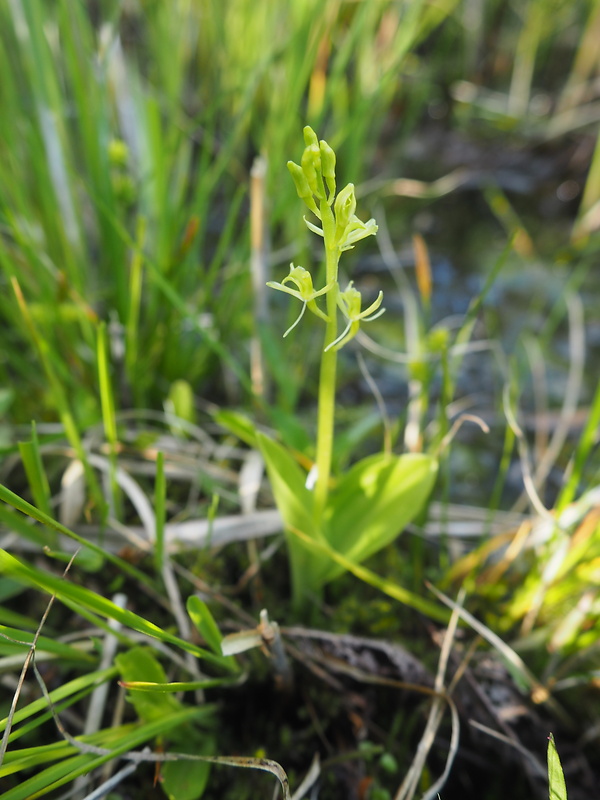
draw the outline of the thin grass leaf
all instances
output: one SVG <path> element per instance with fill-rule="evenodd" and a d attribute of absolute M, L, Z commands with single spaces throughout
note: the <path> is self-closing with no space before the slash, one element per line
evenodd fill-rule
<path fill-rule="evenodd" d="M 207 679 L 198 681 L 178 682 L 163 683 L 159 682 L 141 681 L 127 681 L 123 680 L 119 682 L 122 687 L 130 691 L 155 694 L 173 694 L 181 692 L 194 691 L 201 689 L 215 688 L 221 686 L 231 686 L 236 685 L 238 681 L 225 678 L 221 679 Z"/>
<path fill-rule="evenodd" d="M 558 499 L 556 506 L 557 513 L 563 511 L 573 500 L 580 486 L 584 467 L 597 440 L 597 432 L 600 427 L 600 383 L 598 383 L 584 429 L 579 438 L 573 459 L 572 467 L 568 475 L 568 479 Z"/>
<path fill-rule="evenodd" d="M 114 453 L 118 442 L 118 438 L 115 409 L 114 400 L 109 369 L 109 360 L 106 323 L 102 322 L 98 325 L 97 344 L 97 356 L 100 396 L 103 422 L 105 434 L 108 442 L 111 448 L 111 452 Z"/>
<path fill-rule="evenodd" d="M 170 715 L 161 717 L 145 724 L 105 730 L 88 737 L 80 737 L 72 741 L 84 751 L 53 766 L 24 781 L 17 787 L 4 793 L 3 800 L 33 800 L 71 782 L 81 775 L 91 771 L 119 756 L 127 755 L 131 758 L 131 751 L 135 748 L 188 722 L 205 715 L 205 709 L 201 707 L 191 707 Z M 77 747 L 70 743 L 65 743 L 65 756 L 77 751 Z M 139 754 L 140 758 L 135 760 L 145 761 L 144 754 Z M 98 749 L 106 752 L 97 755 Z M 85 752 L 87 747 L 93 752 Z M 147 760 L 152 760 L 150 753 Z"/>
<path fill-rule="evenodd" d="M 195 595 L 191 595 L 187 601 L 187 611 L 194 625 L 204 640 L 214 653 L 221 654 L 221 644 L 223 636 L 210 610 L 205 602 Z"/>
<path fill-rule="evenodd" d="M 30 586 L 47 592 L 55 596 L 60 600 L 71 601 L 107 619 L 113 619 L 127 627 L 149 636 L 177 646 L 199 658 L 205 658 L 211 663 L 221 665 L 222 661 L 211 653 L 200 648 L 169 633 L 158 626 L 130 611 L 121 608 L 109 600 L 84 587 L 77 586 L 19 561 L 3 550 L 0 550 L 0 568 L 5 574 Z"/>
<path fill-rule="evenodd" d="M 60 533 L 77 542 L 83 547 L 87 547 L 103 558 L 114 564 L 122 571 L 143 584 L 151 586 L 152 582 L 149 577 L 129 563 L 92 542 L 77 534 L 20 497 L 5 486 L 0 483 L 0 500 L 15 508 L 22 513 L 40 522 L 45 526 Z M 6 519 L 17 519 L 12 513 L 0 506 L 0 520 L 4 514 Z M 33 533 L 29 538 L 46 545 L 46 540 Z M 25 530 L 22 524 L 16 529 L 20 531 Z"/>
<path fill-rule="evenodd" d="M 40 636 L 36 638 L 36 651 L 52 654 L 64 660 L 94 663 L 97 659 L 87 651 L 76 646 L 61 642 L 55 638 Z M 5 653 L 18 652 L 29 649 L 35 637 L 33 633 L 4 625 L 0 625 L 0 651 Z"/>
<path fill-rule="evenodd" d="M 164 452 L 158 451 L 156 459 L 156 471 L 154 496 L 155 520 L 154 560 L 157 573 L 162 574 L 164 568 L 165 550 L 165 539 L 164 535 L 165 529 L 166 507 L 166 484 L 164 468 Z"/>
<path fill-rule="evenodd" d="M 137 221 L 136 236 L 136 246 L 132 253 L 128 295 L 129 297 L 128 311 L 125 326 L 125 365 L 129 383 L 138 402 L 141 398 L 140 388 L 138 384 L 138 377 L 140 370 L 138 361 L 140 348 L 140 310 L 141 304 L 144 256 L 143 251 L 146 233 L 146 220 L 140 216 Z"/>
<path fill-rule="evenodd" d="M 113 666 L 104 670 L 95 670 L 67 682 L 48 694 L 53 704 L 57 704 L 83 691 L 90 691 L 105 682 L 114 679 L 118 674 L 117 666 Z M 15 712 L 12 722 L 16 725 L 47 709 L 47 700 L 41 696 Z M 39 637 L 38 642 L 39 648 L 48 650 L 43 637 Z M 7 717 L 0 721 L 0 732 L 5 729 L 7 722 Z"/>
<path fill-rule="evenodd" d="M 43 512 L 49 515 L 51 514 L 50 499 L 51 495 L 48 480 L 43 466 L 35 422 L 31 423 L 31 441 L 27 442 L 19 442 L 19 450 L 27 477 L 35 503 Z"/>
<path fill-rule="evenodd" d="M 49 531 L 40 528 L 39 526 L 32 524 L 32 520 L 26 518 L 21 514 L 0 503 L 0 520 L 7 530 L 14 533 L 17 533 L 26 541 L 32 542 L 42 548 L 54 540 L 53 529 Z M 2 495 L 2 487 L 0 484 L 0 499 L 5 499 Z"/>
<path fill-rule="evenodd" d="M 24 320 L 27 329 L 37 352 L 48 382 L 51 387 L 56 407 L 68 439 L 84 467 L 89 488 L 101 513 L 103 513 L 106 505 L 96 478 L 88 462 L 76 422 L 69 405 L 63 386 L 53 366 L 52 355 L 45 339 L 40 334 L 35 324 L 17 280 L 12 278 L 12 287 Z"/>
<path fill-rule="evenodd" d="M 121 494 L 116 476 L 117 468 L 117 459 L 118 437 L 114 397 L 110 373 L 106 323 L 102 322 L 98 325 L 97 340 L 97 360 L 102 419 L 105 433 L 109 447 L 109 469 L 111 515 L 118 520 L 122 519 L 122 511 Z"/>

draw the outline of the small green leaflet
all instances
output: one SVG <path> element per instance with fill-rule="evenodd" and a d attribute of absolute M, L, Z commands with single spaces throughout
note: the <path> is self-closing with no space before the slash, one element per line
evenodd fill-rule
<path fill-rule="evenodd" d="M 548 739 L 547 761 L 548 765 L 549 791 L 549 800 L 567 800 L 567 793 L 565 780 L 560 760 L 552 733 L 550 733 Z"/>

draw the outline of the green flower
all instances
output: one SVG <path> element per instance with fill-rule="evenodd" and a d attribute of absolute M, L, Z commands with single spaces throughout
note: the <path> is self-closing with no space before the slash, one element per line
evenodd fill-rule
<path fill-rule="evenodd" d="M 285 277 L 281 283 L 273 281 L 268 281 L 267 286 L 289 294 L 302 301 L 303 306 L 299 316 L 288 330 L 284 334 L 284 339 L 295 328 L 302 318 L 307 307 L 313 313 L 328 323 L 329 318 L 317 305 L 315 301 L 317 297 L 325 294 L 331 289 L 335 282 L 331 282 L 320 290 L 314 290 L 311 274 L 307 270 L 300 266 L 294 267 L 293 262 L 290 265 L 290 273 Z M 285 285 L 288 282 L 294 284 L 297 288 L 293 289 Z"/>
<path fill-rule="evenodd" d="M 364 238 L 377 233 L 378 227 L 373 218 L 364 223 L 355 215 L 356 203 L 355 192 L 353 184 L 349 184 L 336 196 L 334 208 L 336 228 L 334 241 L 340 253 L 353 248 L 354 244 Z M 314 224 L 304 217 L 305 223 L 310 230 L 318 235 L 324 237 L 323 229 Z M 295 177 L 297 189 L 299 193 L 298 182 Z"/>
<path fill-rule="evenodd" d="M 337 350 L 341 348 L 357 334 L 360 327 L 361 321 L 368 322 L 372 321 L 379 317 L 385 312 L 384 308 L 379 309 L 383 300 L 383 293 L 381 290 L 375 301 L 365 310 L 361 311 L 362 298 L 360 292 L 354 288 L 352 280 L 346 290 L 338 295 L 337 303 L 342 313 L 349 322 L 343 332 L 332 342 L 327 346 L 326 351 L 333 348 Z"/>
<path fill-rule="evenodd" d="M 369 236 L 377 233 L 378 227 L 373 217 L 365 223 L 353 215 L 347 225 L 339 245 L 341 251 L 352 249 L 355 243 Z"/>

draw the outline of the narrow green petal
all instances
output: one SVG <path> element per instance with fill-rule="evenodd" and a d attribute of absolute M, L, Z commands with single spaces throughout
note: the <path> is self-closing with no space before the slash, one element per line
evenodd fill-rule
<path fill-rule="evenodd" d="M 322 237 L 324 237 L 324 233 L 322 229 L 317 227 L 304 217 L 304 220 L 308 228 L 313 232 L 321 236 Z"/>
<path fill-rule="evenodd" d="M 334 286 L 335 282 L 336 281 L 331 281 L 330 283 L 325 286 L 321 289 L 313 293 L 312 298 L 316 298 L 317 297 L 325 294 Z"/>
<path fill-rule="evenodd" d="M 383 293 L 384 292 L 380 291 L 376 299 L 367 309 L 363 311 L 358 315 L 358 319 L 364 319 L 374 312 L 380 307 L 383 300 Z M 382 311 L 376 316 L 381 316 L 379 315 L 384 312 Z"/>
<path fill-rule="evenodd" d="M 304 300 L 301 293 L 282 284 L 274 281 L 270 281 L 265 284 L 269 287 L 286 293 L 291 295 L 296 298 L 302 301 Z"/>

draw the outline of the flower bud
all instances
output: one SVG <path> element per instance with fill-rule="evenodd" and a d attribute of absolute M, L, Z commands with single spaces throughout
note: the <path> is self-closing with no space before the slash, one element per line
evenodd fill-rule
<path fill-rule="evenodd" d="M 302 168 L 313 194 L 317 196 L 320 200 L 325 200 L 325 191 L 321 171 L 321 161 L 320 150 L 318 144 L 311 144 L 306 147 L 303 153 L 301 161 Z"/>
<path fill-rule="evenodd" d="M 320 140 L 320 150 L 322 170 L 322 174 L 327 184 L 329 195 L 329 203 L 331 203 L 335 194 L 336 185 L 335 178 L 335 174 L 336 156 L 334 151 L 325 140 Z"/>
<path fill-rule="evenodd" d="M 306 200 L 312 196 L 312 192 L 304 172 L 302 168 L 293 161 L 288 161 L 287 164 L 288 169 L 293 179 L 296 189 L 298 195 L 301 199 Z"/>
<path fill-rule="evenodd" d="M 334 151 L 325 140 L 321 140 L 319 144 L 322 169 L 322 174 L 324 178 L 335 178 L 336 155 Z"/>
<path fill-rule="evenodd" d="M 303 133 L 305 144 L 308 147 L 312 145 L 318 145 L 318 138 L 314 130 L 309 126 L 304 126 Z"/>

